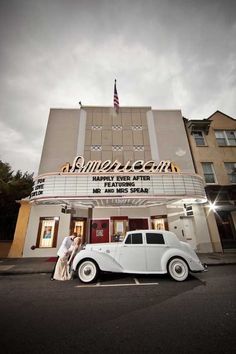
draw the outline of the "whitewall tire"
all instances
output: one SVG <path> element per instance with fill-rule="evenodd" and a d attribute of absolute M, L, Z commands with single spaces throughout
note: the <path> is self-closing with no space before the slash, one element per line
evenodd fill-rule
<path fill-rule="evenodd" d="M 177 281 L 183 281 L 188 277 L 189 273 L 188 265 L 186 263 L 183 259 L 179 258 L 172 258 L 168 264 L 168 272 L 173 279 Z"/>
<path fill-rule="evenodd" d="M 82 283 L 89 283 L 95 281 L 98 275 L 98 268 L 96 264 L 91 260 L 85 260 L 81 262 L 78 268 L 78 277 Z"/>

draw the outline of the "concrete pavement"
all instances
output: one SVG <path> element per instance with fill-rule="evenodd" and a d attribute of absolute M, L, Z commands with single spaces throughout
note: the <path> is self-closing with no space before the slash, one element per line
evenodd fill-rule
<path fill-rule="evenodd" d="M 43 273 L 51 273 L 56 261 L 55 257 L 48 258 L 42 257 L 38 258 L 4 258 L 0 259 L 0 275 L 7 275 Z M 215 253 L 202 254 L 198 254 L 199 257 L 202 263 L 206 263 L 209 266 L 219 265 L 236 264 L 236 250 L 235 252 Z"/>
<path fill-rule="evenodd" d="M 45 258 L 43 257 L 37 258 L 10 258 L 0 259 L 0 275 L 14 275 L 41 273 L 51 273 L 55 264 L 57 258 L 53 257 L 49 258 L 49 257 Z"/>
<path fill-rule="evenodd" d="M 229 251 L 222 253 L 212 253 L 198 254 L 199 259 L 200 257 L 201 262 L 206 264 L 209 266 L 219 265 L 236 264 L 236 250 L 233 252 L 227 252 Z"/>

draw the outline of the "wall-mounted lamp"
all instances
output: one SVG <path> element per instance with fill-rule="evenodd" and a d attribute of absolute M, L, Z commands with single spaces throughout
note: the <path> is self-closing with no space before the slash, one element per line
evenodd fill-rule
<path fill-rule="evenodd" d="M 210 211 L 211 211 L 215 212 L 216 210 L 215 201 L 214 203 L 210 202 L 209 203 L 209 207 Z"/>

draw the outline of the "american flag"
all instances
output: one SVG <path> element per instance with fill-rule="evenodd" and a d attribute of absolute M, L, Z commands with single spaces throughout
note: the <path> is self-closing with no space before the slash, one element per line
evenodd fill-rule
<path fill-rule="evenodd" d="M 115 79 L 114 88 L 114 107 L 117 113 L 118 113 L 119 109 L 119 101 L 116 85 L 116 81 Z"/>

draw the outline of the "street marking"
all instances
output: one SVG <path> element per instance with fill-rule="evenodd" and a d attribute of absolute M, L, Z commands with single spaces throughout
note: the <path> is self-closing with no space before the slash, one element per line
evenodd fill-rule
<path fill-rule="evenodd" d="M 135 283 L 138 285 L 140 285 L 140 284 L 137 278 L 134 278 Z"/>
<path fill-rule="evenodd" d="M 74 287 L 79 288 L 80 288 L 103 287 L 117 287 L 134 286 L 146 286 L 159 285 L 159 283 L 140 283 L 137 279 L 137 283 L 136 281 L 135 284 L 105 284 L 97 283 L 93 285 L 78 285 Z"/>

